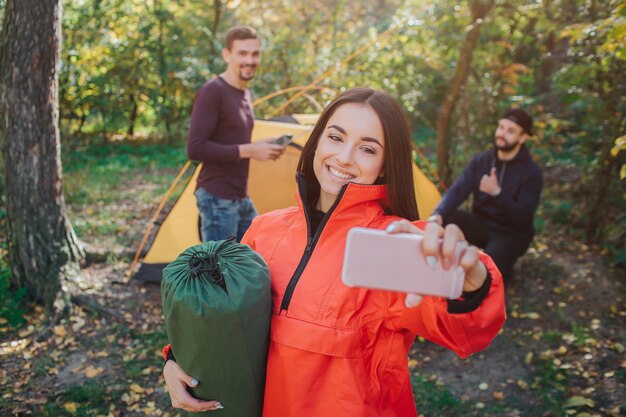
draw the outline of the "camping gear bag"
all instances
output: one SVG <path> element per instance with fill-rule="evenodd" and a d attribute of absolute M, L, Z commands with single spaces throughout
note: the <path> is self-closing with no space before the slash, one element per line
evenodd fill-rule
<path fill-rule="evenodd" d="M 271 309 L 271 297 L 269 270 L 262 257 L 247 246 L 230 240 L 205 243 L 188 248 L 164 269 L 161 285 L 162 304 L 166 330 L 175 359 L 185 372 L 197 379 L 200 384 L 188 390 L 195 398 L 220 401 L 225 409 L 191 414 L 202 416 L 258 417 L 262 414 Z"/>

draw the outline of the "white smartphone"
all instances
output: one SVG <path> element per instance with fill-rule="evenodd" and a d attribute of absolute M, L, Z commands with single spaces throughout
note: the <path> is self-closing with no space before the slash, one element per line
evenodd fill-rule
<path fill-rule="evenodd" d="M 342 274 L 342 281 L 349 286 L 361 287 L 438 296 L 450 299 L 457 299 L 462 293 L 464 282 L 464 271 L 458 267 L 458 261 L 463 250 L 467 245 L 459 244 L 456 249 L 455 262 L 448 270 L 444 270 L 439 258 L 435 267 L 431 269 L 422 253 L 420 247 L 422 235 L 404 233 L 396 234 L 389 234 L 382 230 L 363 228 L 353 228 L 348 232 Z"/>

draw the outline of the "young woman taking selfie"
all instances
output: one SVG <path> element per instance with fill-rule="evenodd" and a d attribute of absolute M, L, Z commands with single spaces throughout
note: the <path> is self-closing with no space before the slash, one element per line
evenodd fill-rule
<path fill-rule="evenodd" d="M 387 93 L 363 87 L 344 92 L 325 108 L 302 152 L 297 175 L 299 205 L 258 216 L 242 240 L 264 258 L 270 270 L 273 308 L 263 413 L 264 417 L 375 416 L 417 416 L 410 384 L 407 355 L 414 340 L 418 335 L 466 357 L 488 346 L 506 320 L 501 275 L 489 257 L 470 244 L 463 252 L 459 264 L 465 273 L 463 295 L 456 300 L 387 291 L 347 287 L 340 281 L 347 233 L 353 226 L 385 230 L 389 233 L 407 233 L 424 234 L 420 249 L 424 256 L 447 267 L 453 262 L 455 246 L 466 239 L 455 224 L 443 228 L 438 224 L 419 221 L 413 182 L 410 132 L 399 104 Z M 185 388 L 193 382 L 174 360 L 167 360 L 163 373 L 174 406 L 190 411 L 216 410 L 228 406 L 215 401 L 202 401 L 192 398 Z"/>

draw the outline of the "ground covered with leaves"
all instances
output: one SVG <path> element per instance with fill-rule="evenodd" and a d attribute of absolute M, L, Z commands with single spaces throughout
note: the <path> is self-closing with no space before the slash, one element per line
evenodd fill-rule
<path fill-rule="evenodd" d="M 623 284 L 614 273 L 606 269 L 592 249 L 579 244 L 540 241 L 518 264 L 515 282 L 507 288 L 508 320 L 503 330 L 488 349 L 465 360 L 444 349 L 422 340 L 416 341 L 409 359 L 418 411 L 424 416 L 622 416 L 626 415 L 626 370 L 624 325 L 626 314 Z M 166 341 L 161 316 L 159 285 L 124 280 L 129 263 L 124 258 L 88 266 L 68 288 L 74 295 L 72 314 L 46 329 L 43 312 L 37 308 L 28 315 L 28 323 L 17 332 L 4 328 L 0 349 L 1 415 L 84 416 L 173 416 L 179 414 L 169 407 L 167 394 L 162 383 L 160 349 Z"/>
<path fill-rule="evenodd" d="M 486 350 L 464 360 L 427 341 L 417 339 L 408 359 L 418 412 L 427 417 L 454 416 L 626 416 L 626 335 L 624 329 L 626 315 L 624 270 L 610 270 L 603 262 L 604 256 L 599 250 L 570 240 L 563 235 L 543 233 L 538 236 L 529 252 L 517 263 L 515 280 L 506 288 L 508 319 L 503 330 Z M 92 247 L 107 253 L 99 262 L 86 266 L 76 278 L 65 284 L 65 290 L 72 295 L 70 313 L 49 325 L 41 309 L 35 308 L 26 314 L 26 322 L 15 329 L 5 320 L 0 322 L 0 416 L 173 416 L 185 414 L 171 408 L 161 375 L 162 360 L 160 349 L 167 342 L 161 315 L 160 286 L 127 280 L 126 276 L 132 256 L 131 246 L 136 247 L 154 206 L 152 198 L 130 198 L 130 194 L 141 188 L 142 178 L 134 178 L 131 184 L 122 184 L 127 193 L 98 206 L 89 200 L 70 208 L 72 216 L 83 231 L 82 236 Z M 115 193 L 115 183 L 107 194 Z"/>

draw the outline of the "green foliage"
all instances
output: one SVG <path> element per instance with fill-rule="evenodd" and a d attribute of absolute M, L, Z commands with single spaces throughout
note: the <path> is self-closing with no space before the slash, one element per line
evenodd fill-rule
<path fill-rule="evenodd" d="M 559 371 L 554 364 L 552 360 L 548 359 L 538 359 L 535 368 L 536 369 L 534 379 L 531 388 L 538 392 L 543 402 L 543 410 L 545 410 L 547 415 L 561 415 L 563 409 L 564 395 L 566 387 L 566 379 Z"/>
<path fill-rule="evenodd" d="M 180 168 L 187 159 L 181 142 L 177 146 L 163 145 L 153 145 L 127 142 L 115 143 L 100 141 L 101 142 L 77 147 L 63 154 L 63 164 L 65 172 L 64 191 L 69 204 L 95 204 L 112 201 L 119 198 L 119 194 L 130 196 L 125 186 L 145 176 L 149 176 L 153 179 L 163 178 L 162 184 L 167 184 L 172 172 Z M 133 198 L 141 197 L 133 194 Z"/>
<path fill-rule="evenodd" d="M 61 126 L 65 132 L 105 132 L 175 138 L 184 135 L 186 119 L 196 89 L 217 70 L 219 59 L 214 50 L 209 65 L 198 57 L 207 56 L 207 36 L 211 10 L 198 3 L 193 9 L 177 1 L 155 1 L 148 4 L 140 0 L 94 0 L 79 2 L 64 0 L 62 67 L 60 81 Z"/>
<path fill-rule="evenodd" d="M 575 322 L 572 322 L 572 332 L 574 336 L 574 343 L 579 346 L 583 346 L 588 336 L 588 329 L 583 325 L 579 324 Z"/>
<path fill-rule="evenodd" d="M 559 202 L 555 205 L 548 201 L 544 204 L 545 210 L 544 214 L 548 216 L 555 224 L 559 224 L 563 225 L 568 223 L 571 219 L 570 215 L 572 208 L 572 203 L 569 201 L 563 201 Z"/>
<path fill-rule="evenodd" d="M 109 404 L 114 403 L 114 399 L 111 393 L 107 391 L 106 385 L 99 382 L 91 380 L 70 386 L 59 395 L 54 395 L 44 407 L 44 415 L 50 417 L 91 417 L 99 415 L 104 415 L 108 413 Z"/>
<path fill-rule="evenodd" d="M 461 400 L 449 391 L 449 389 L 443 385 L 431 380 L 425 376 L 421 375 L 412 375 L 411 380 L 416 406 L 420 415 L 429 416 L 459 415 L 463 413 L 463 404 Z"/>
<path fill-rule="evenodd" d="M 63 156 L 71 175 L 65 185 L 70 203 L 109 202 L 107 195 L 124 189 L 123 181 L 116 183 L 105 172 L 132 172 L 135 156 L 109 158 L 110 166 L 76 156 L 76 148 L 88 146 L 87 155 L 98 151 L 86 143 L 99 136 L 108 150 L 110 141 L 131 137 L 142 142 L 147 138 L 174 144 L 186 136 L 189 111 L 197 89 L 212 76 L 225 70 L 220 54 L 225 30 L 235 24 L 244 23 L 257 27 L 262 39 L 263 59 L 256 78 L 250 85 L 257 99 L 284 88 L 308 85 L 319 77 L 318 84 L 284 109 L 285 113 L 317 112 L 342 89 L 364 85 L 389 91 L 400 99 L 415 133 L 415 141 L 436 170 L 436 121 L 443 95 L 451 79 L 470 20 L 469 2 L 424 1 L 334 2 L 331 6 L 313 7 L 306 3 L 283 0 L 235 2 L 185 2 L 170 0 L 86 0 L 78 2 L 64 0 L 62 63 L 60 77 L 61 126 L 64 137 L 74 137 L 71 158 Z M 450 164 L 456 176 L 474 154 L 491 146 L 495 123 L 506 107 L 523 106 L 535 116 L 537 133 L 529 145 L 546 172 L 546 182 L 558 183 L 554 194 L 545 194 L 536 225 L 540 233 L 569 223 L 568 233 L 602 243 L 614 259 L 622 259 L 626 237 L 614 230 L 626 221 L 626 193 L 624 152 L 616 153 L 614 140 L 625 132 L 626 87 L 623 76 L 626 71 L 625 45 L 626 27 L 626 6 L 618 0 L 601 3 L 581 0 L 544 2 L 524 0 L 511 7 L 511 2 L 498 2 L 483 23 L 466 85 L 450 121 Z M 255 108 L 257 117 L 270 117 L 296 90 L 259 103 Z M 119 228 L 104 224 L 97 226 L 102 233 L 119 233 Z M 98 172 L 73 168 L 72 164 L 93 164 Z M 549 177 L 575 170 L 575 180 Z M 344 60 L 360 48 L 364 48 L 349 63 Z M 429 166 L 419 159 L 420 166 L 429 174 Z M 615 170 L 603 170 L 607 163 L 615 164 Z"/>
<path fill-rule="evenodd" d="M 21 303 L 26 294 L 26 289 L 22 288 L 17 290 L 12 290 L 10 280 L 11 272 L 6 260 L 6 250 L 2 249 L 0 253 L 0 318 L 4 319 L 10 327 L 16 328 L 23 324 L 25 320 L 23 316 L 23 312 L 20 308 Z"/>

